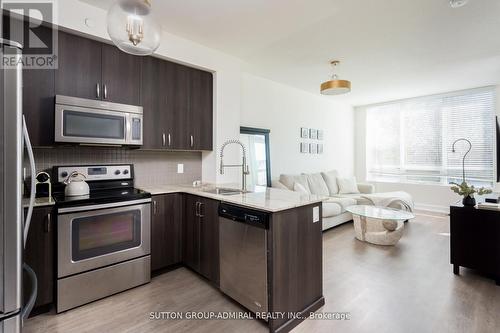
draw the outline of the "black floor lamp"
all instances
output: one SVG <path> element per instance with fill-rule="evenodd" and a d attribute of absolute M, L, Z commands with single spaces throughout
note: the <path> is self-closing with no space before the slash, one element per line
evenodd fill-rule
<path fill-rule="evenodd" d="M 452 152 L 454 153 L 456 152 L 455 147 L 456 143 L 462 141 L 464 141 L 468 143 L 469 144 L 469 148 L 465 154 L 464 154 L 462 162 L 463 176 L 463 182 L 466 182 L 465 173 L 465 160 L 467 155 L 468 155 L 472 148 L 472 144 L 469 139 L 464 138 L 460 138 L 456 140 L 455 140 L 452 146 Z"/>

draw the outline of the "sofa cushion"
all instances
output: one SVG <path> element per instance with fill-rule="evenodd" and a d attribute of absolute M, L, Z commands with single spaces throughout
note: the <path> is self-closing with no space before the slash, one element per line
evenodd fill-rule
<path fill-rule="evenodd" d="M 311 193 L 314 194 L 324 196 L 329 196 L 329 190 L 321 174 L 322 173 L 317 173 L 313 174 L 306 174 L 306 175 Z"/>
<path fill-rule="evenodd" d="M 326 201 L 328 202 L 323 202 L 322 209 L 322 214 L 323 218 L 331 217 L 339 215 L 342 213 L 342 208 L 340 204 L 333 202 L 332 202 Z"/>
<path fill-rule="evenodd" d="M 307 177 L 304 175 L 290 175 L 282 174 L 279 179 L 281 183 L 291 190 L 294 190 L 294 184 L 297 183 L 301 184 L 309 193 L 310 194 L 311 192 L 308 184 Z"/>
<path fill-rule="evenodd" d="M 357 205 L 357 200 L 353 198 L 343 197 L 332 197 L 334 198 L 330 198 L 323 204 L 328 203 L 333 203 L 338 204 L 341 208 L 341 213 L 347 212 L 346 211 L 347 207 L 355 205 Z"/>
<path fill-rule="evenodd" d="M 310 194 L 302 184 L 296 182 L 295 184 L 294 182 L 294 186 L 293 190 L 296 192 L 303 194 L 308 195 Z"/>
<path fill-rule="evenodd" d="M 326 172 L 322 172 L 321 174 L 328 188 L 330 197 L 331 196 L 339 193 L 339 189 L 337 184 L 337 180 L 338 174 L 336 170 L 331 170 L 333 171 Z"/>
<path fill-rule="evenodd" d="M 346 194 L 359 193 L 358 187 L 357 186 L 357 182 L 355 177 L 349 177 L 347 178 L 337 178 L 337 182 L 339 189 L 339 194 Z"/>

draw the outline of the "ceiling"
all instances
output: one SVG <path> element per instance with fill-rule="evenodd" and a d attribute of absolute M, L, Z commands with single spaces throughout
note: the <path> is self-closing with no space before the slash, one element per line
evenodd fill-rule
<path fill-rule="evenodd" d="M 448 5 L 448 0 L 213 0 L 154 0 L 153 5 L 163 29 L 171 33 L 238 57 L 247 63 L 251 72 L 319 95 L 319 85 L 332 74 L 328 62 L 332 59 L 342 60 L 338 71 L 341 78 L 352 80 L 352 92 L 346 95 L 324 97 L 358 105 L 500 83 L 500 0 L 472 0 L 464 7 L 453 9 Z M 113 0 L 80 0 L 107 9 Z"/>

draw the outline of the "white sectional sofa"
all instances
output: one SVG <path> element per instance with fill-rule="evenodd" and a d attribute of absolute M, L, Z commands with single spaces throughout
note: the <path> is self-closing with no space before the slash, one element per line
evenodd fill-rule
<path fill-rule="evenodd" d="M 323 202 L 323 231 L 338 225 L 352 220 L 352 214 L 346 211 L 347 207 L 354 205 L 373 205 L 386 206 L 400 209 L 413 210 L 413 202 L 411 196 L 405 192 L 395 192 L 375 193 L 375 188 L 372 184 L 356 183 L 355 178 L 341 178 L 335 170 L 327 172 L 295 175 L 285 174 L 280 175 L 279 180 L 272 181 L 272 187 L 287 190 L 301 192 L 305 194 L 314 194 L 327 197 L 329 198 Z"/>

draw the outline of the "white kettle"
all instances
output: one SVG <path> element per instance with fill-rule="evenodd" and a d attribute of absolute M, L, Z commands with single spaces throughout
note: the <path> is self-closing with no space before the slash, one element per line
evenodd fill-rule
<path fill-rule="evenodd" d="M 65 191 L 65 196 L 82 196 L 89 195 L 90 190 L 89 189 L 89 185 L 85 181 L 86 176 L 76 171 L 74 171 L 69 175 L 64 183 L 66 184 Z M 84 178 L 79 178 L 80 175 Z"/>

